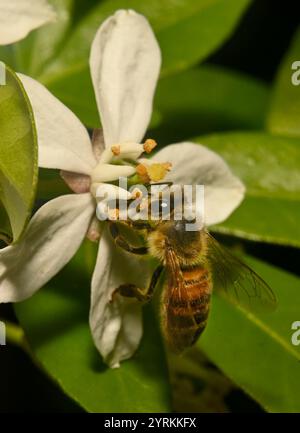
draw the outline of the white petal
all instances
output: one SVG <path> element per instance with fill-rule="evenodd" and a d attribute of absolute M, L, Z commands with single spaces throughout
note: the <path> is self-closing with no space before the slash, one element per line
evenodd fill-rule
<path fill-rule="evenodd" d="M 22 39 L 26 37 L 30 31 L 35 29 L 47 23 L 55 20 L 56 15 L 51 5 L 45 0 L 0 0 L 0 44 L 4 45 L 12 43 Z"/>
<path fill-rule="evenodd" d="M 106 146 L 126 141 L 139 143 L 144 135 L 151 117 L 153 96 L 160 68 L 161 59 L 159 47 L 148 21 L 142 16 L 131 10 L 120 10 L 102 24 L 97 33 L 92 44 L 90 59 L 90 68 L 98 106 L 103 127 Z"/>
<path fill-rule="evenodd" d="M 13 302 L 20 301 L 29 297 L 52 278 L 72 257 L 79 247 L 86 233 L 95 208 L 90 194 L 73 194 L 59 197 L 49 202 L 39 209 L 30 222 L 20 242 L 0 250 L 0 302 Z"/>
<path fill-rule="evenodd" d="M 39 167 L 62 169 L 78 173 L 89 174 L 96 164 L 96 160 L 93 153 L 91 141 L 87 131 L 80 121 L 70 110 L 48 91 L 45 87 L 35 80 L 22 74 L 18 74 L 27 93 L 33 109 L 37 129 L 39 152 Z"/>
<path fill-rule="evenodd" d="M 140 287 L 147 287 L 151 274 L 152 269 L 147 259 L 143 258 L 127 253 L 116 247 L 106 226 L 100 241 L 97 261 L 92 281 L 92 291 L 90 317 L 90 324 L 93 337 L 96 346 L 103 357 L 105 362 L 112 367 L 117 367 L 121 361 L 130 357 L 136 350 L 139 344 L 142 334 L 141 305 L 137 301 L 117 295 L 111 303 L 111 298 L 114 290 L 122 284 L 128 283 L 135 284 Z"/>
<path fill-rule="evenodd" d="M 236 209 L 244 198 L 245 188 L 241 181 L 233 174 L 227 164 L 218 154 L 199 144 L 187 142 L 183 142 L 167 146 L 158 152 L 152 160 L 160 162 L 171 162 L 173 167 L 164 179 L 181 185 L 204 185 L 204 201 L 205 223 L 207 226 L 219 223 L 227 219 L 232 212 Z"/>
<path fill-rule="evenodd" d="M 92 146 L 94 155 L 97 161 L 99 161 L 103 152 L 104 152 L 105 148 L 103 132 L 104 131 L 100 128 L 96 128 L 93 130 L 92 139 Z"/>

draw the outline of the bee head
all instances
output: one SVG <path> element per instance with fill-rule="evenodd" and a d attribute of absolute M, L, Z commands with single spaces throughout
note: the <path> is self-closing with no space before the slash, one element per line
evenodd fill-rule
<path fill-rule="evenodd" d="M 173 220 L 166 222 L 164 229 L 164 232 L 166 236 L 166 243 L 171 247 L 178 250 L 179 249 L 187 250 L 195 244 L 199 245 L 200 238 L 200 234 L 199 230 L 189 230 L 189 224 L 194 224 L 195 222 L 184 220 L 186 219 L 182 219 L 177 221 Z"/>
<path fill-rule="evenodd" d="M 195 264 L 199 262 L 199 258 L 203 252 L 205 247 L 205 241 L 204 232 L 201 230 L 188 230 L 189 225 L 194 222 L 183 219 L 181 220 L 177 220 L 161 221 L 157 228 L 149 237 L 150 252 L 156 257 L 162 260 L 164 259 L 167 249 L 170 248 L 175 251 L 178 258 L 182 264 Z"/>

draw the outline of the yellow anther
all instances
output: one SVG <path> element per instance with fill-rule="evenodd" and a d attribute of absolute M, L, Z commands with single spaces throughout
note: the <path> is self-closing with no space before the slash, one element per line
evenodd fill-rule
<path fill-rule="evenodd" d="M 149 183 L 150 181 L 155 182 L 157 182 L 163 179 L 170 170 L 172 166 L 172 164 L 168 162 L 164 163 L 154 163 L 150 165 L 143 164 L 139 164 L 136 168 L 136 172 L 144 183 Z"/>
<path fill-rule="evenodd" d="M 121 150 L 120 145 L 112 145 L 111 148 L 112 153 L 116 156 L 120 155 Z"/>
<path fill-rule="evenodd" d="M 136 167 L 136 172 L 140 178 L 143 183 L 149 183 L 149 178 L 147 168 L 144 164 L 138 164 Z"/>
<path fill-rule="evenodd" d="M 156 141 L 152 139 L 147 139 L 143 145 L 143 148 L 146 153 L 150 153 L 157 145 Z"/>

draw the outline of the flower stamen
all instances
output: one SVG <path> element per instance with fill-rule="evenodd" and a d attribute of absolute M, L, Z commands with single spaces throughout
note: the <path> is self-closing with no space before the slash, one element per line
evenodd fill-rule
<path fill-rule="evenodd" d="M 143 163 L 138 164 L 136 168 L 136 172 L 142 181 L 142 182 L 146 183 L 153 182 L 157 182 L 164 179 L 167 173 L 171 170 L 172 164 L 168 162 L 164 163 L 154 163 L 150 165 Z"/>
<path fill-rule="evenodd" d="M 111 149 L 112 153 L 116 156 L 119 156 L 121 152 L 121 148 L 120 145 L 113 145 L 112 147 L 111 145 Z"/>
<path fill-rule="evenodd" d="M 157 142 L 153 139 L 147 139 L 143 145 L 144 152 L 145 151 L 147 154 L 151 153 L 152 150 L 157 146 Z"/>

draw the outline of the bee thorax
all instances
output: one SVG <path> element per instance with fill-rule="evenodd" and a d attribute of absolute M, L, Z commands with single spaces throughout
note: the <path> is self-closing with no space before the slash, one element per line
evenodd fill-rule
<path fill-rule="evenodd" d="M 150 254 L 158 259 L 162 262 L 165 263 L 167 249 L 170 248 L 175 252 L 178 260 L 181 265 L 193 265 L 201 263 L 204 260 L 206 251 L 206 240 L 204 231 L 185 231 L 184 227 L 185 223 L 182 221 L 163 221 L 149 236 L 148 241 Z"/>

